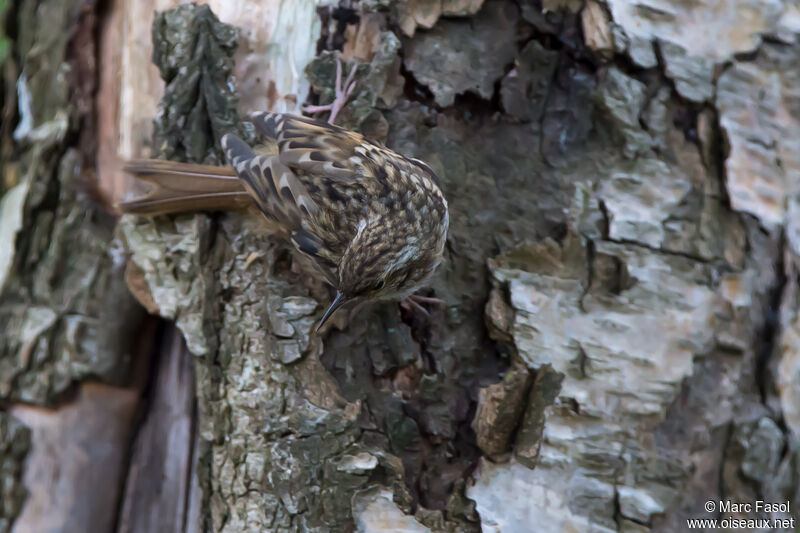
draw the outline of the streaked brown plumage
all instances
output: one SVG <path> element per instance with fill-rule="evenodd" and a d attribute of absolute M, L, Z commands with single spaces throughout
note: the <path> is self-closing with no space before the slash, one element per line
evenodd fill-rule
<path fill-rule="evenodd" d="M 356 300 L 402 299 L 422 286 L 441 261 L 449 222 L 447 204 L 434 172 L 422 161 L 406 158 L 353 132 L 308 118 L 285 114 L 263 113 L 252 117 L 256 128 L 272 146 L 267 146 L 268 153 L 257 153 L 233 133 L 223 137 L 222 146 L 240 181 L 234 179 L 228 169 L 152 161 L 132 161 L 125 166 L 126 170 L 158 185 L 157 189 L 143 198 L 121 204 L 124 212 L 149 215 L 178 211 L 243 207 L 253 202 L 260 211 L 277 225 L 298 250 L 311 258 L 325 279 L 337 289 L 337 296 L 321 320 L 320 325 L 344 302 Z"/>

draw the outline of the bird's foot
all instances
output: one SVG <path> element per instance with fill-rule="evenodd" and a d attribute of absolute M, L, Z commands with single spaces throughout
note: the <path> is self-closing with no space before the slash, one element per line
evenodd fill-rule
<path fill-rule="evenodd" d="M 358 65 L 354 65 L 342 85 L 342 64 L 341 59 L 337 58 L 336 80 L 335 87 L 335 97 L 332 103 L 324 105 L 309 105 L 303 107 L 303 111 L 307 113 L 314 113 L 326 111 L 331 112 L 327 123 L 333 124 L 338 113 L 348 100 L 355 88 L 356 84 L 354 78 Z"/>
<path fill-rule="evenodd" d="M 438 298 L 422 296 L 417 294 L 412 294 L 401 301 L 400 306 L 404 309 L 409 312 L 419 311 L 425 316 L 429 318 L 431 313 L 422 305 L 423 303 L 441 305 L 446 305 L 446 301 Z"/>

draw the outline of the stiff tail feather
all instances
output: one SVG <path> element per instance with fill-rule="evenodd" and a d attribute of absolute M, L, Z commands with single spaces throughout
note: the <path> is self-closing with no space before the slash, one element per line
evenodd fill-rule
<path fill-rule="evenodd" d="M 155 186 L 145 196 L 122 202 L 118 206 L 122 212 L 144 216 L 151 216 L 190 211 L 243 209 L 253 205 L 252 200 L 232 168 L 157 160 L 128 160 L 123 167 L 124 171 Z"/>

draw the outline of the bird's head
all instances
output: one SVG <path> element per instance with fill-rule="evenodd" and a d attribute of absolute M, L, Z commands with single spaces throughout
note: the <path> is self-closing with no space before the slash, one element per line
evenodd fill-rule
<path fill-rule="evenodd" d="M 336 309 L 348 302 L 401 299 L 415 291 L 423 284 L 438 265 L 442 256 L 444 238 L 439 242 L 435 239 L 429 240 L 419 239 L 419 229 L 415 230 L 411 224 L 400 227 L 389 227 L 379 219 L 370 223 L 360 222 L 356 235 L 342 257 L 338 270 L 337 296 L 320 321 L 318 328 L 322 326 Z"/>

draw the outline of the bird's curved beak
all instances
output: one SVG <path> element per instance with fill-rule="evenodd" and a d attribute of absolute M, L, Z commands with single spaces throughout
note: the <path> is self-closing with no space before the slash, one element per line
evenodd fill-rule
<path fill-rule="evenodd" d="M 323 326 L 336 310 L 348 301 L 348 299 L 342 292 L 337 292 L 336 297 L 325 312 L 322 318 L 318 324 L 316 330 L 317 332 Z"/>

